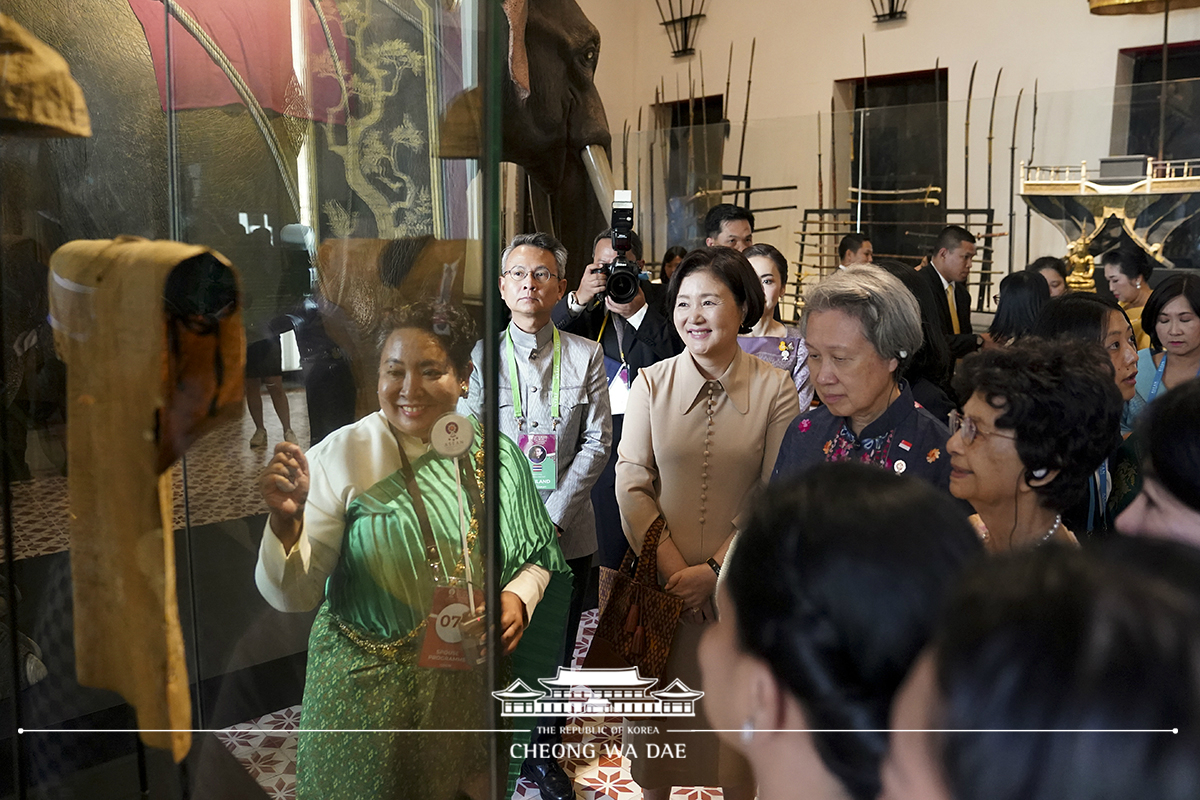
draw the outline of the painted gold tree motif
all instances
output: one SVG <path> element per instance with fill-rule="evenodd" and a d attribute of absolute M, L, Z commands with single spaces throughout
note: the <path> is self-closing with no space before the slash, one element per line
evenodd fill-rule
<path fill-rule="evenodd" d="M 346 182 L 373 216 L 378 238 L 412 237 L 433 232 L 431 190 L 402 169 L 400 155 L 405 149 L 414 155 L 428 150 L 427 136 L 415 126 L 408 113 L 397 126 L 387 102 L 398 95 L 405 80 L 420 79 L 427 67 L 425 56 L 400 38 L 373 41 L 370 29 L 374 19 L 367 0 L 339 0 L 338 9 L 353 56 L 354 72 L 339 106 L 331 110 L 330 118 L 345 116 L 345 126 L 323 123 L 329 150 L 343 160 Z M 328 200 L 321 206 L 333 233 L 340 238 L 354 235 L 359 216 L 335 200 Z M 327 52 L 314 57 L 317 74 L 337 79 L 335 64 Z"/>

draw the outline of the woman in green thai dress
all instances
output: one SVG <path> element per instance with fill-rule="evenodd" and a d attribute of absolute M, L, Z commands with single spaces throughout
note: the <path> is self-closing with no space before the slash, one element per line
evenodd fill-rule
<path fill-rule="evenodd" d="M 452 630 L 425 623 L 434 607 L 458 614 L 471 603 L 468 580 L 477 592 L 485 587 L 475 512 L 482 480 L 481 430 L 475 422 L 475 443 L 460 459 L 442 458 L 429 445 L 434 423 L 466 392 L 474 334 L 470 318 L 458 308 L 427 303 L 404 307 L 390 316 L 381 339 L 378 392 L 381 410 L 328 436 L 305 455 L 296 445 L 280 443 L 259 484 L 270 511 L 255 575 L 260 592 L 277 610 L 304 611 L 320 606 L 310 637 L 298 752 L 298 798 L 480 798 L 487 790 L 488 733 L 370 733 L 317 731 L 475 730 L 485 728 L 488 694 L 484 670 L 468 666 Z M 500 453 L 501 641 L 508 669 L 528 683 L 553 675 L 561 647 L 570 588 L 569 571 L 522 456 L 512 442 L 496 432 L 488 438 Z"/>

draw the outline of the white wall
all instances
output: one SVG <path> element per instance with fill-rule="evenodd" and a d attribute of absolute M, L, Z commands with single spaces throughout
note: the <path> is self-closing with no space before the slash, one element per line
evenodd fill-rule
<path fill-rule="evenodd" d="M 785 180 L 801 184 L 793 201 L 802 208 L 816 206 L 816 114 L 824 113 L 825 193 L 829 193 L 828 111 L 835 81 L 862 76 L 864 33 L 869 74 L 882 75 L 932 69 L 937 60 L 947 71 L 950 100 L 947 205 L 963 205 L 963 118 L 972 64 L 978 62 L 971 112 L 971 206 L 983 205 L 986 176 L 986 139 L 992 91 L 998 69 L 1003 68 L 996 122 L 995 206 L 1000 217 L 1007 217 L 1008 155 L 1016 93 L 1024 89 L 1018 133 L 1018 158 L 1028 158 L 1034 80 L 1040 85 L 1036 164 L 1076 164 L 1109 155 L 1113 97 L 1120 49 L 1161 44 L 1163 15 L 1106 17 L 1090 15 L 1087 0 L 909 0 L 905 22 L 875 24 L 870 0 L 707 0 L 695 45 L 703 54 L 707 92 L 724 92 L 730 42 L 734 44 L 730 116 L 735 122 L 731 146 L 726 149 L 726 172 L 735 166 L 752 38 L 757 37 L 746 164 L 757 186 Z M 625 120 L 636 126 L 638 111 L 653 104 L 655 87 L 665 83 L 669 100 L 674 100 L 677 75 L 686 100 L 689 61 L 699 85 L 699 54 L 674 60 L 653 0 L 578 0 L 602 34 L 602 50 L 596 79 L 614 135 L 614 161 L 620 161 L 620 131 Z M 1200 9 L 1171 13 L 1171 42 L 1200 40 Z M 1056 230 L 1035 217 L 1033 254 L 1063 253 L 1066 241 Z M 793 256 L 796 213 L 777 212 L 769 223 L 783 225 L 778 233 L 764 237 Z M 1019 222 L 1014 233 L 1024 257 L 1024 206 L 1017 199 Z M 1005 240 L 999 240 L 998 261 L 1006 260 Z M 778 165 L 804 162 L 798 173 Z M 769 205 L 785 204 L 777 195 Z M 838 153 L 844 169 L 847 153 Z"/>

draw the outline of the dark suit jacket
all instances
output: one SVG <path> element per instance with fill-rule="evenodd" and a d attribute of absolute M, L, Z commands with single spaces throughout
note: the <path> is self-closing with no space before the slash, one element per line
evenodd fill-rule
<path fill-rule="evenodd" d="M 647 302 L 647 310 L 640 326 L 629 331 L 634 335 L 625 337 L 625 359 L 631 370 L 630 381 L 644 367 L 679 354 L 683 347 L 666 307 L 666 287 L 643 280 L 641 286 Z M 577 316 L 571 316 L 567 298 L 563 297 L 552 311 L 552 320 L 559 329 L 594 340 L 601 335 L 600 343 L 606 357 L 618 362 L 621 358 L 621 349 L 617 339 L 616 329 L 611 320 L 605 325 L 606 308 L 603 301 L 595 302 Z"/>
<path fill-rule="evenodd" d="M 961 333 L 954 335 L 951 317 L 948 305 L 945 301 L 945 291 L 942 285 L 941 278 L 933 264 L 929 263 L 918 273 L 923 276 L 934 293 L 939 311 L 940 329 L 944 335 L 953 357 L 958 359 L 979 349 L 979 343 L 973 331 L 971 320 L 970 295 L 966 287 L 960 283 L 955 283 L 955 298 Z"/>

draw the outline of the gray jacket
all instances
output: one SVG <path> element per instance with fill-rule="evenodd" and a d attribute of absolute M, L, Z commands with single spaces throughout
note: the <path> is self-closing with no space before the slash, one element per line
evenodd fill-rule
<path fill-rule="evenodd" d="M 602 350 L 597 343 L 565 332 L 561 333 L 560 421 L 555 429 L 551 413 L 553 323 L 549 323 L 535 334 L 525 333 L 511 323 L 507 329 L 513 339 L 525 426 L 523 431 L 515 417 L 505 334 L 499 334 L 499 412 L 501 432 L 516 442 L 520 433 L 557 433 L 557 489 L 539 492 L 552 521 L 562 530 L 560 544 L 566 559 L 586 557 L 597 550 L 596 524 L 590 494 L 609 457 L 611 446 L 611 412 Z M 482 340 L 473 349 L 472 360 L 476 367 L 471 374 L 469 396 L 460 408 L 482 420 L 483 405 Z"/>

